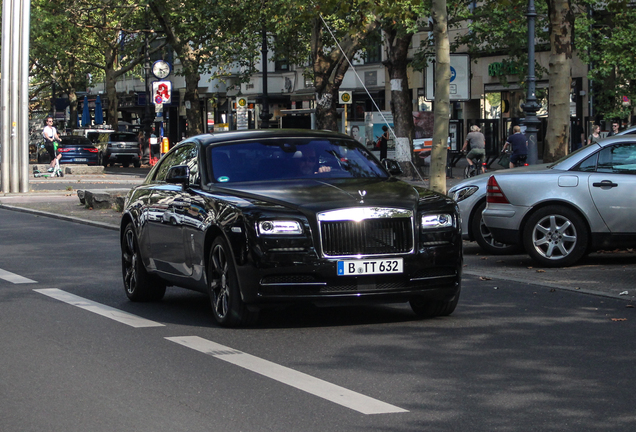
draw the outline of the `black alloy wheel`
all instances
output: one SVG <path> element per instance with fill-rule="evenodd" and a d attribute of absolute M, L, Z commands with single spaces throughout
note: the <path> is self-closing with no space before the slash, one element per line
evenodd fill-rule
<path fill-rule="evenodd" d="M 472 236 L 478 244 L 482 250 L 492 255 L 502 255 L 513 254 L 520 251 L 520 247 L 516 245 L 510 245 L 499 242 L 494 239 L 489 229 L 485 224 L 482 215 L 486 205 L 485 201 L 477 205 L 470 223 L 471 223 L 471 228 Z"/>
<path fill-rule="evenodd" d="M 219 236 L 212 245 L 208 262 L 208 283 L 210 300 L 215 320 L 221 325 L 225 327 L 234 327 L 246 325 L 254 323 L 258 316 L 258 312 L 249 310 L 244 303 L 241 298 L 235 267 L 228 244 L 225 239 Z"/>
<path fill-rule="evenodd" d="M 166 289 L 166 284 L 148 273 L 142 261 L 139 251 L 136 235 L 134 229 L 133 224 L 129 223 L 125 228 L 121 243 L 122 257 L 122 272 L 125 291 L 128 298 L 132 301 L 156 301 L 160 300 L 164 297 Z"/>

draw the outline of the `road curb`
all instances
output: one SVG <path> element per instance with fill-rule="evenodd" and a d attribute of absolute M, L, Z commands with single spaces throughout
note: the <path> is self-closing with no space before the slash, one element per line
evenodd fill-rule
<path fill-rule="evenodd" d="M 632 295 L 625 295 L 623 296 L 614 294 L 575 287 L 571 287 L 542 281 L 531 280 L 523 278 L 518 278 L 506 276 L 490 273 L 490 274 L 483 271 L 476 272 L 464 270 L 463 274 L 477 277 L 478 278 L 485 278 L 495 280 L 502 280 L 531 285 L 547 288 L 551 288 L 566 291 L 586 294 L 596 296 L 621 300 L 630 301 L 636 300 L 636 296 Z"/>
<path fill-rule="evenodd" d="M 67 221 L 72 222 L 78 223 L 86 225 L 118 231 L 119 229 L 119 225 L 110 224 L 101 222 L 93 221 L 85 219 L 69 216 L 52 213 L 33 209 L 3 204 L 0 203 L 0 208 L 15 211 L 32 214 L 40 216 L 49 217 Z"/>

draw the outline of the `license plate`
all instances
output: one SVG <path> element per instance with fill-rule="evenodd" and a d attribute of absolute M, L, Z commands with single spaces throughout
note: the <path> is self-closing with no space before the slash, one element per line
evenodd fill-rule
<path fill-rule="evenodd" d="M 389 274 L 403 273 L 403 258 L 395 258 L 391 259 L 361 260 L 355 260 L 337 261 L 337 272 L 338 276 L 360 275 Z"/>
<path fill-rule="evenodd" d="M 85 158 L 75 158 L 74 161 L 79 162 L 85 162 L 88 160 Z"/>

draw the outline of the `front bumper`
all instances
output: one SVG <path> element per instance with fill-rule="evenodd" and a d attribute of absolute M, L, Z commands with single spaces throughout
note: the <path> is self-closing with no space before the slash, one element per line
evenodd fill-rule
<path fill-rule="evenodd" d="M 342 276 L 337 276 L 337 263 L 340 259 L 329 259 L 314 257 L 309 253 L 303 256 L 279 254 L 271 257 L 273 261 L 255 266 L 252 262 L 238 268 L 239 281 L 244 302 L 249 303 L 283 303 L 304 301 L 314 303 L 381 302 L 406 301 L 414 297 L 424 296 L 437 299 L 451 299 L 460 291 L 463 258 L 460 241 L 459 246 L 431 247 L 411 254 L 398 256 L 403 259 L 403 272 L 399 274 Z M 377 260 L 383 256 L 372 257 Z"/>

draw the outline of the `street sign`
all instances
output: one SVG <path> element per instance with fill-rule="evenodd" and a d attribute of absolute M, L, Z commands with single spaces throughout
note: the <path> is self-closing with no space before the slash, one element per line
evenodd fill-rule
<path fill-rule="evenodd" d="M 352 104 L 352 92 L 350 91 L 339 91 L 339 103 L 342 104 Z"/>
<path fill-rule="evenodd" d="M 247 130 L 249 126 L 248 104 L 247 99 L 243 97 L 239 97 L 236 101 L 237 126 L 237 130 Z"/>
<path fill-rule="evenodd" d="M 155 104 L 167 104 L 171 103 L 171 97 L 172 83 L 169 81 L 155 81 L 151 84 L 153 85 L 153 100 Z"/>

